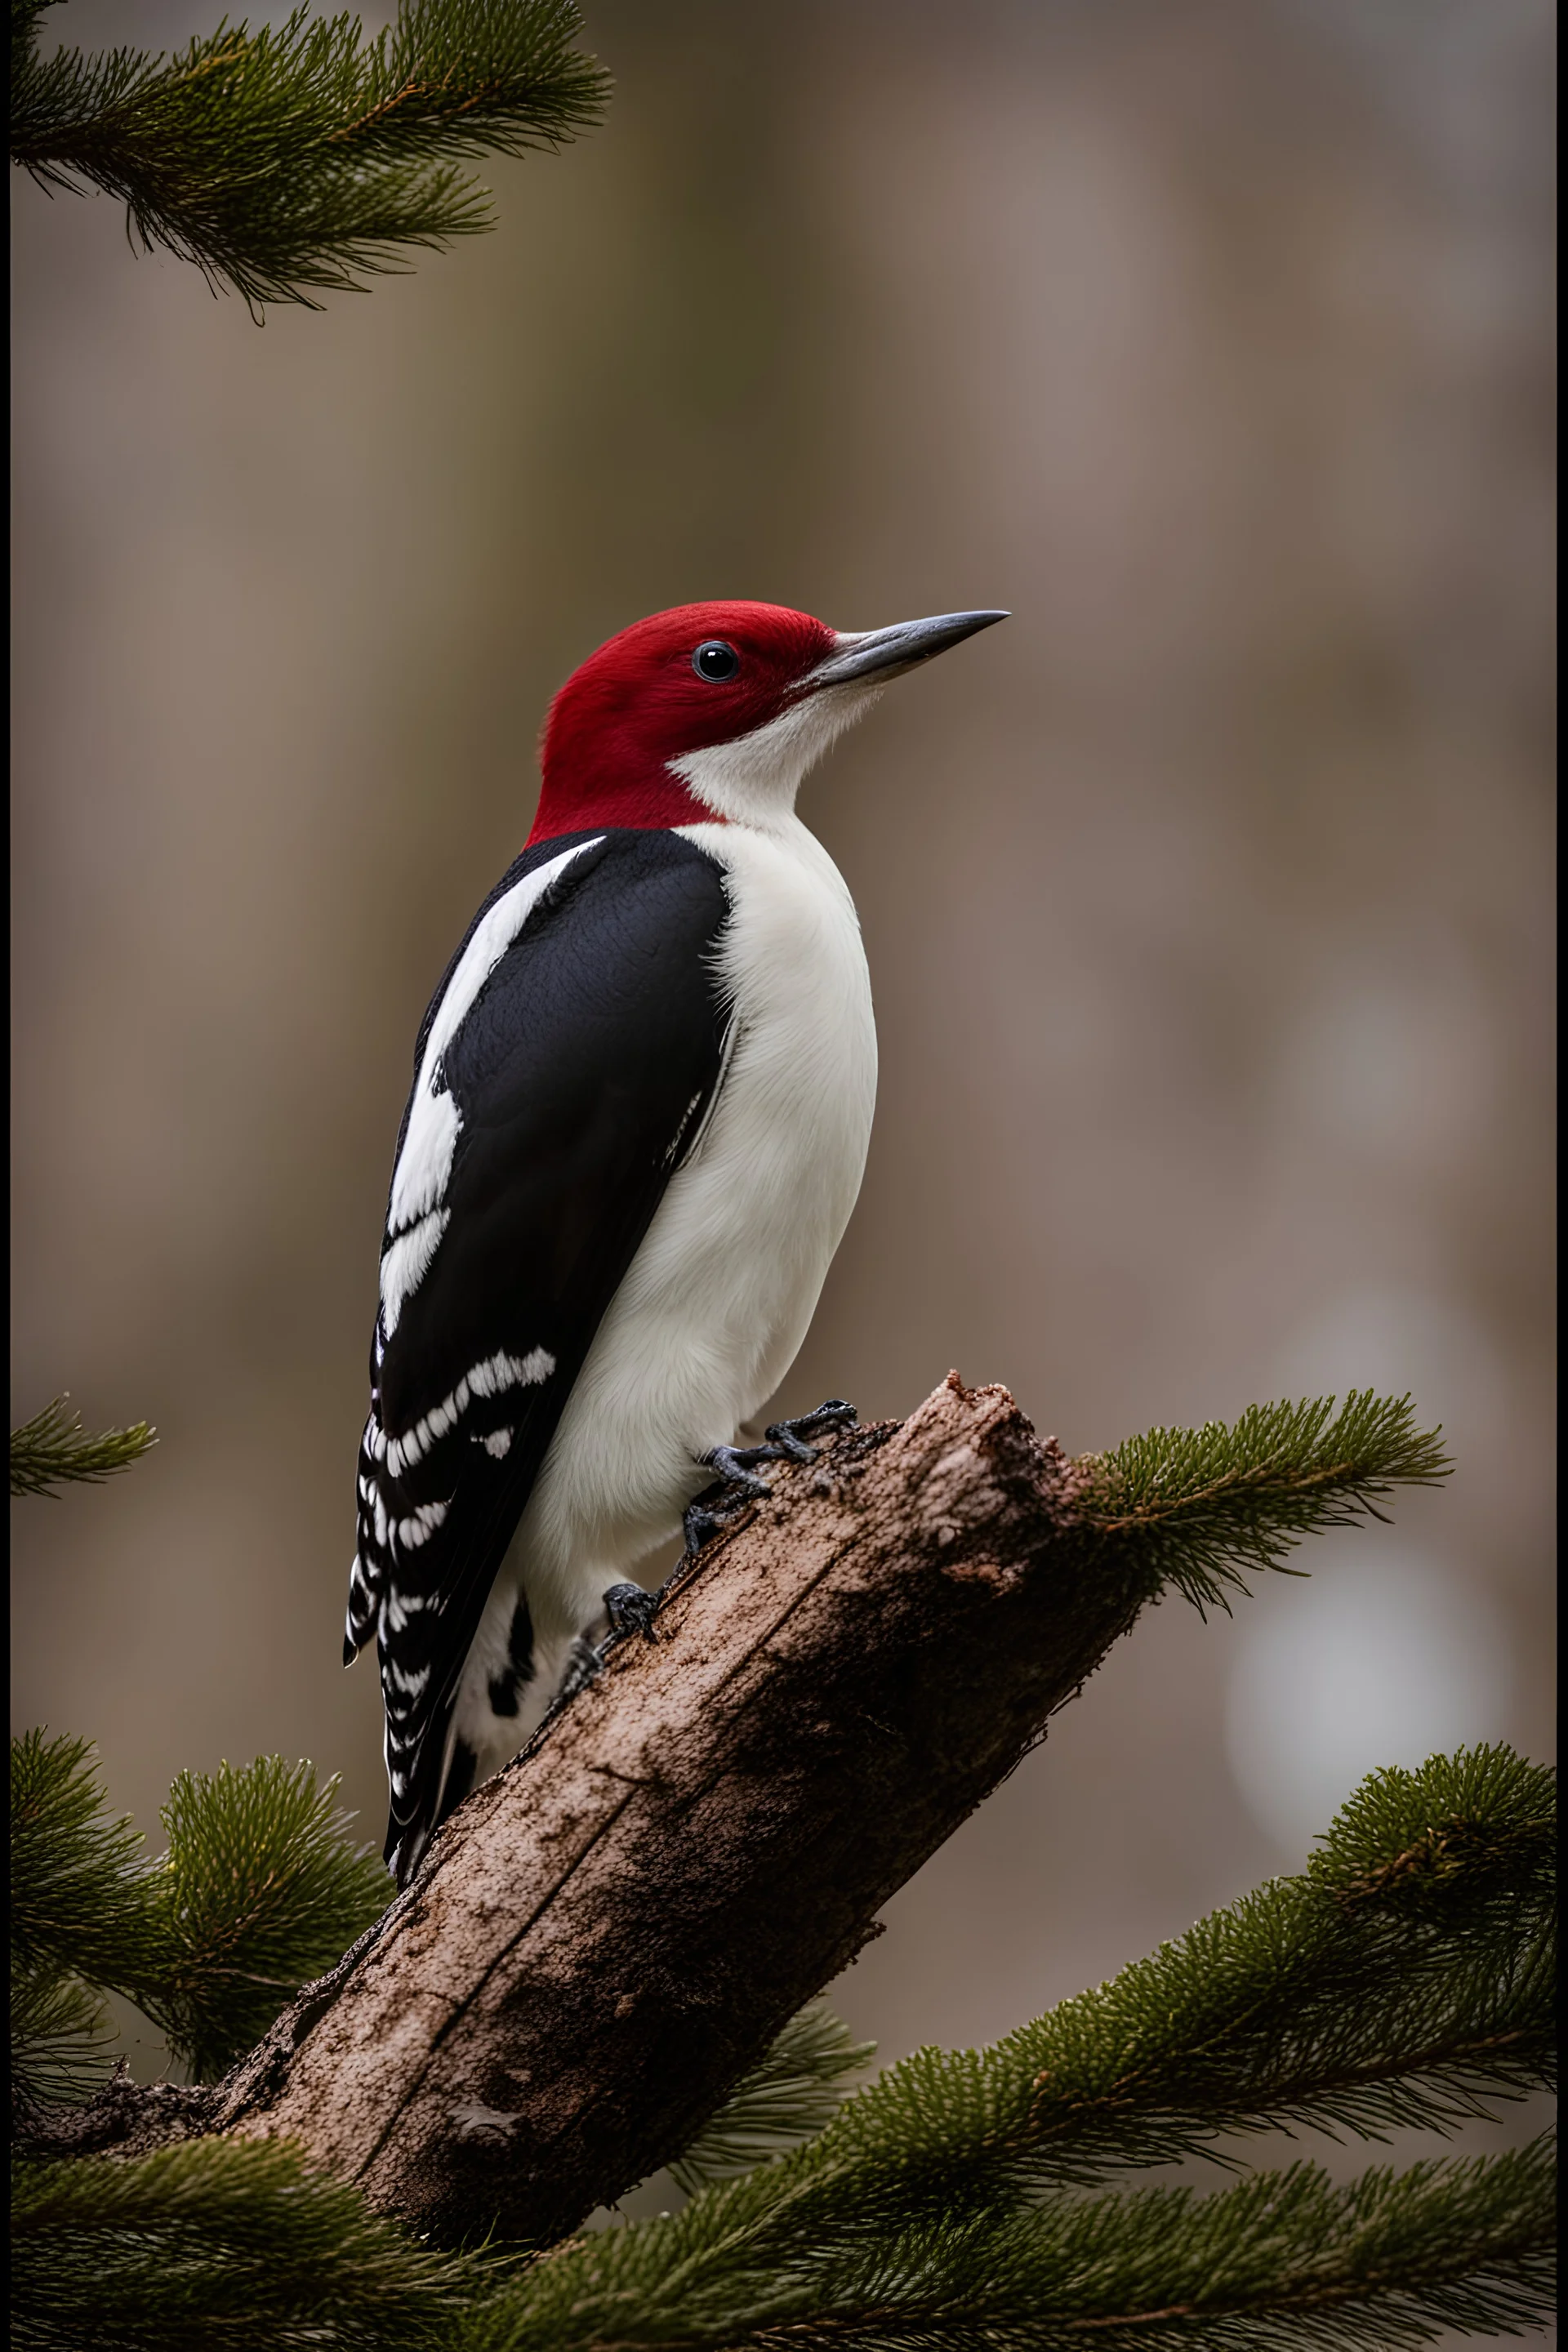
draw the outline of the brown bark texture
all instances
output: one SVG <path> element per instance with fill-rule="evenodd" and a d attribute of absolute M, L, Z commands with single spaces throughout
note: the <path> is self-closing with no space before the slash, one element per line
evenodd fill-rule
<path fill-rule="evenodd" d="M 671 1586 L 652 1644 L 632 1640 L 516 1761 L 453 1814 L 411 1887 L 330 1976 L 309 1987 L 215 2095 L 170 2094 L 137 2120 L 124 2085 L 124 2122 L 103 2135 L 122 2147 L 195 2130 L 289 2136 L 321 2167 L 360 2184 L 375 2205 L 446 2241 L 486 2231 L 535 2245 L 557 2240 L 679 2151 L 784 2024 L 877 1934 L 877 1911 L 1009 1771 L 1135 1617 L 1150 1589 L 1126 1548 L 1101 1542 L 1079 1513 L 1079 1475 L 998 1386 L 966 1391 L 953 1374 L 908 1421 L 846 1432 L 811 1465 L 771 1469 L 774 1495 L 711 1542 Z"/>

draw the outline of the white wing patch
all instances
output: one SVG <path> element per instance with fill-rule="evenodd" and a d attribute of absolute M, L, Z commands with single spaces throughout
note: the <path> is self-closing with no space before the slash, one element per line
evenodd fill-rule
<path fill-rule="evenodd" d="M 386 1467 L 391 1477 L 399 1478 L 456 1425 L 474 1396 L 491 1397 L 511 1387 L 542 1384 L 556 1370 L 555 1359 L 542 1348 L 534 1348 L 525 1358 L 514 1358 L 501 1352 L 474 1367 L 446 1399 L 425 1414 L 407 1435 L 387 1441 Z M 489 1444 L 487 1448 L 500 1457 L 508 1448 Z"/>
<path fill-rule="evenodd" d="M 446 1084 L 442 1057 L 495 969 L 518 939 L 535 906 L 573 860 L 604 838 L 597 836 L 557 855 L 521 878 L 491 907 L 476 928 L 443 995 L 431 1025 L 411 1100 L 407 1127 L 394 1174 L 388 1219 L 389 1240 L 382 1259 L 382 1325 L 386 1339 L 394 1333 L 404 1304 L 423 1279 L 446 1228 L 447 1213 L 442 1206 L 461 1129 L 460 1110 Z"/>
<path fill-rule="evenodd" d="M 395 1587 L 389 1587 L 380 1612 L 380 1622 L 384 1630 L 395 1634 L 404 1631 L 411 1616 L 423 1612 L 434 1604 L 434 1596 L 417 1596 L 402 1593 Z"/>
<path fill-rule="evenodd" d="M 405 1550 L 422 1546 L 445 1521 L 448 1507 L 448 1501 L 432 1501 L 417 1506 L 414 1514 L 398 1522 L 396 1529 L 397 1541 Z"/>
<path fill-rule="evenodd" d="M 449 1220 L 449 1213 L 443 1208 L 421 1218 L 412 1228 L 391 1241 L 381 1260 L 382 1327 L 384 1336 L 391 1338 L 406 1298 L 416 1289 L 433 1258 Z M 455 1105 L 451 1106 L 455 1131 L 458 1119 Z M 446 1095 L 439 1099 L 451 1105 L 451 1097 Z"/>

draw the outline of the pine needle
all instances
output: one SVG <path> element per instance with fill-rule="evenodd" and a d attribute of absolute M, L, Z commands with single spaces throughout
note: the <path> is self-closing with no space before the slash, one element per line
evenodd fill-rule
<path fill-rule="evenodd" d="M 1170 1585 L 1199 1607 L 1228 1608 L 1228 1591 L 1245 1588 L 1247 1572 L 1280 1568 L 1289 1551 L 1307 1534 L 1383 1517 L 1379 1507 L 1399 1485 L 1432 1485 L 1446 1477 L 1452 1465 L 1442 1451 L 1439 1432 L 1416 1429 L 1409 1396 L 1395 1400 L 1352 1390 L 1337 1408 L 1334 1397 L 1250 1406 L 1233 1425 L 1211 1422 L 1195 1430 L 1155 1428 L 1079 1465 L 1089 1476 L 1081 1509 L 1100 1538 L 1134 1549 L 1146 1563 L 1152 1591 Z"/>
<path fill-rule="evenodd" d="M 13 1740 L 11 1751 L 11 2064 L 13 2101 L 26 2104 L 85 2099 L 101 2084 L 108 2068 L 103 2045 L 111 2029 L 98 1987 L 133 1983 L 157 1969 L 164 1947 L 140 1837 L 128 1820 L 109 1816 L 90 1744 L 35 1730 Z"/>
<path fill-rule="evenodd" d="M 1358 2352 L 1426 2343 L 1445 2327 L 1501 2334 L 1537 2325 L 1550 2311 L 1554 2219 L 1548 2142 L 1492 2158 L 1371 2169 L 1344 2188 L 1308 2163 L 1217 2189 L 1117 2187 L 1109 2175 L 1215 2146 L 1216 2134 L 1311 2121 L 1373 2137 L 1400 2122 L 1442 2131 L 1552 2075 L 1555 1828 L 1553 1777 L 1495 1747 L 1371 1777 L 1342 1811 L 1300 1877 L 1276 1882 L 987 2051 L 916 2053 L 843 2105 L 816 2136 L 778 2153 L 811 2098 L 831 2105 L 863 2053 L 824 2011 L 804 2012 L 687 2156 L 693 2170 L 765 2159 L 702 2189 L 676 2216 L 598 2233 L 510 2269 L 483 2254 L 438 2258 L 276 2144 L 195 2143 L 137 2160 L 26 2164 L 16 2176 L 16 2342 L 33 2346 L 424 2346 L 477 2352 L 1052 2352 L 1085 2341 L 1113 2348 L 1197 2343 L 1226 2352 Z M 83 1797 L 88 1751 L 34 1735 L 13 1788 L 47 1788 L 72 1822 L 79 1865 L 41 1879 L 24 1852 L 24 1948 L 39 1954 L 79 1932 L 95 1868 L 108 1884 L 166 1885 L 190 1969 L 224 1981 L 301 1963 L 270 1903 L 273 1868 L 300 1881 L 296 1918 L 344 1936 L 356 1921 L 322 1855 L 347 1853 L 330 1789 L 279 1763 L 181 1783 L 167 1814 L 172 1853 L 144 1879 L 128 1825 L 100 1822 Z M 37 1889 L 66 1886 L 51 1912 Z"/>
<path fill-rule="evenodd" d="M 670 2168 L 692 2198 L 676 2216 L 594 2234 L 523 2266 L 473 2254 L 440 2259 L 277 2144 L 197 2143 L 131 2162 L 24 2165 L 14 2175 L 18 2344 L 426 2346 L 490 2352 L 1038 2352 L 1199 2344 L 1236 2352 L 1379 2352 L 1458 2329 L 1505 2335 L 1538 2325 L 1551 2311 L 1554 2219 L 1549 2142 L 1492 2157 L 1371 2169 L 1343 2187 L 1310 2163 L 1216 2189 L 1124 2187 L 1117 2176 L 1198 2154 L 1235 2169 L 1241 2135 L 1308 2126 L 1374 2139 L 1412 2125 L 1442 2134 L 1555 2079 L 1555 1781 L 1498 1746 L 1372 1775 L 1342 1811 L 1299 1875 L 1271 1882 L 1104 1984 L 979 2052 L 920 2051 L 849 2098 L 845 2084 L 870 2055 L 819 2005 L 802 2012 Z M 265 1759 L 247 1771 L 181 1776 L 164 1814 L 170 1851 L 150 1866 L 129 1823 L 109 1819 L 86 1744 L 33 1736 L 13 1746 L 13 2064 L 24 2104 L 84 2080 L 102 2029 L 96 1988 L 127 1990 L 205 2074 L 221 2070 L 381 1909 L 387 1884 L 309 1768 Z M 1349 1399 L 1255 1408 L 1231 1428 L 1152 1433 L 1086 1465 L 1092 1539 L 1138 1547 L 1151 1581 L 1213 1603 L 1315 1528 L 1354 1523 L 1398 1485 L 1445 1475 L 1436 1435 L 1415 1430 L 1408 1400 Z"/>
<path fill-rule="evenodd" d="M 1006 2186 L 1021 2194 L 1093 2182 L 1108 2171 L 1213 2153 L 1223 2135 L 1304 2126 L 1375 2138 L 1398 2126 L 1445 2130 L 1555 2080 L 1555 1775 L 1496 1747 L 1370 1776 L 1342 1811 L 1301 1876 L 1272 1881 L 1097 1989 L 1071 1999 L 984 2052 L 917 2051 L 850 2103 L 814 2152 L 889 2171 L 885 2194 L 905 2210 L 916 2196 L 937 2207 Z"/>
<path fill-rule="evenodd" d="M 113 2021 L 100 1994 L 75 1975 L 19 1967 L 13 1956 L 10 1988 L 10 2046 L 11 2097 L 14 2120 L 52 2105 L 82 2105 L 104 2086 L 110 2073 L 108 2046 L 113 2036 Z"/>
<path fill-rule="evenodd" d="M 53 1496 L 59 1486 L 70 1483 L 101 1484 L 105 1478 L 130 1466 L 157 1442 L 154 1428 L 142 1421 L 125 1428 L 89 1434 L 82 1430 L 79 1414 L 70 1404 L 68 1395 L 60 1395 L 10 1435 L 10 1491 L 12 1496 Z"/>
<path fill-rule="evenodd" d="M 73 2352 L 87 2345 L 149 2352 L 277 2351 L 398 2352 L 454 2346 L 462 2308 L 484 2281 L 479 2267 L 438 2256 L 371 2210 L 354 2188 L 308 2169 L 289 2143 L 212 2139 L 183 2144 L 132 2161 L 90 2157 L 14 2168 L 11 2252 L 14 2344 Z"/>
<path fill-rule="evenodd" d="M 1107 2175 L 1202 2152 L 1235 2163 L 1223 2135 L 1310 2124 L 1375 2138 L 1399 2124 L 1446 2131 L 1554 2075 L 1554 1778 L 1500 1748 L 1373 1776 L 1342 1811 L 1301 1877 L 1276 1882 L 986 2051 L 915 2053 L 849 2101 L 815 2140 L 740 2179 L 704 2189 L 673 2218 L 605 2234 L 529 2273 L 501 2298 L 507 2317 L 476 2341 L 545 2352 L 677 2343 L 692 2346 L 1051 2347 L 1075 2339 L 1342 2346 L 1420 2342 L 1440 2326 L 1522 2324 L 1543 2309 L 1549 2231 L 1545 2154 L 1370 2174 L 1344 2191 L 1310 2165 L 1204 2198 L 1190 2190 L 1106 2191 Z"/>
<path fill-rule="evenodd" d="M 631 2352 L 675 2346 L 690 2352 L 1052 2352 L 1084 2344 L 1128 2352 L 1143 2346 L 1202 2345 L 1205 2352 L 1372 2352 L 1429 2342 L 1445 2326 L 1512 2334 L 1550 2315 L 1554 2272 L 1554 2169 L 1549 2139 L 1494 2157 L 1373 2169 L 1342 2188 L 1310 2163 L 1258 2176 L 1211 2195 L 1165 2189 L 890 2223 L 871 2237 L 836 2226 L 831 2213 L 814 2215 L 809 2236 L 775 2208 L 763 2222 L 755 2210 L 773 2173 L 707 2193 L 681 2214 L 580 2241 L 496 2294 L 463 2332 L 465 2352 Z"/>
<path fill-rule="evenodd" d="M 311 1766 L 271 1756 L 239 1770 L 223 1764 L 216 1774 L 182 1773 L 162 1814 L 170 1843 L 157 1878 L 169 1935 L 169 1958 L 163 1980 L 144 1991 L 143 2003 L 199 2081 L 214 2079 L 257 2042 L 300 1986 L 331 1966 L 385 1908 L 393 1890 L 376 1853 L 350 1841 L 350 1818 L 336 1806 L 337 1779 L 318 1787 Z"/>
<path fill-rule="evenodd" d="M 123 1994 L 160 2028 L 197 2079 L 213 2079 L 255 2042 L 300 1987 L 328 1969 L 386 1906 L 391 1887 L 374 1853 L 352 1842 L 349 1818 L 335 1804 L 336 1780 L 319 1786 L 310 1765 L 266 1757 L 246 1769 L 179 1776 L 163 1815 L 169 1851 L 149 1863 L 131 1822 L 108 1814 L 93 1748 L 86 1742 L 32 1731 L 11 1742 L 12 2097 L 26 2104 L 85 2096 L 103 2078 L 104 1989 Z"/>

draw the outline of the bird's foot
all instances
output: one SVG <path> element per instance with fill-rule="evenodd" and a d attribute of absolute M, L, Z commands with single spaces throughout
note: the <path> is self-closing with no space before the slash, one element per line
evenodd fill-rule
<path fill-rule="evenodd" d="M 722 1531 L 724 1521 L 707 1497 L 716 1502 L 720 1497 L 721 1490 L 715 1487 L 705 1490 L 705 1495 L 688 1506 L 683 1514 L 684 1559 L 693 1559 L 711 1539 Z"/>
<path fill-rule="evenodd" d="M 652 1628 L 658 1606 L 658 1596 L 630 1581 L 623 1581 L 611 1586 L 603 1594 L 603 1602 L 609 1623 L 611 1640 L 640 1632 L 650 1643 L 657 1638 Z"/>
<path fill-rule="evenodd" d="M 784 1446 L 773 1442 L 745 1446 L 717 1446 L 700 1458 L 703 1465 L 713 1468 L 727 1494 L 737 1500 L 764 1499 L 773 1492 L 765 1481 L 753 1475 L 758 1464 L 787 1458 Z"/>
<path fill-rule="evenodd" d="M 784 1445 L 769 1443 L 743 1447 L 719 1445 L 698 1458 L 702 1466 L 713 1468 L 718 1474 L 715 1483 L 687 1507 L 682 1517 L 686 1558 L 693 1558 L 711 1538 L 721 1531 L 727 1518 L 746 1504 L 769 1498 L 773 1489 L 753 1473 L 758 1464 L 788 1458 Z"/>
<path fill-rule="evenodd" d="M 857 1418 L 855 1408 L 843 1399 L 829 1399 L 809 1414 L 768 1425 L 764 1435 L 784 1456 L 798 1463 L 808 1464 L 817 1459 L 817 1449 L 805 1441 L 811 1436 L 854 1427 Z"/>
<path fill-rule="evenodd" d="M 770 1497 L 772 1490 L 765 1481 L 752 1475 L 757 1463 L 785 1458 L 781 1447 L 763 1445 L 740 1448 L 720 1445 L 700 1458 L 700 1465 L 717 1470 L 719 1478 L 687 1507 L 682 1518 L 686 1559 L 692 1559 L 723 1528 L 727 1519 L 746 1504 Z"/>
<path fill-rule="evenodd" d="M 758 1464 L 784 1460 L 809 1465 L 817 1458 L 817 1450 L 806 1441 L 807 1435 L 855 1425 L 855 1409 L 843 1400 L 829 1400 L 811 1413 L 768 1426 L 763 1444 L 745 1447 L 718 1446 L 700 1457 L 701 1464 L 718 1472 L 718 1481 L 688 1507 L 682 1517 L 687 1559 L 693 1558 L 724 1526 L 726 1518 L 747 1503 L 770 1498 L 773 1488 L 754 1474 Z"/>
<path fill-rule="evenodd" d="M 573 1639 L 568 1654 L 568 1663 L 550 1709 L 552 1717 L 603 1675 L 605 1669 L 604 1660 L 599 1651 L 584 1638 L 579 1636 Z"/>

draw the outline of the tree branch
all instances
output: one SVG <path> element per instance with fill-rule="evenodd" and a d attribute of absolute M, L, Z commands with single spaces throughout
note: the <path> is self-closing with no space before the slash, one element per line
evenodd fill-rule
<path fill-rule="evenodd" d="M 472 1794 L 437 1839 L 415 1883 L 333 1971 L 305 1990 L 254 2052 L 213 2092 L 138 2092 L 125 2083 L 47 2133 L 54 2148 L 136 2150 L 205 2131 L 294 2138 L 316 2165 L 361 2185 L 374 2205 L 443 2240 L 496 2230 L 514 2242 L 551 2244 L 680 2150 L 790 2018 L 876 1934 L 876 1913 L 1010 1770 L 1172 1572 L 1159 1548 L 1130 1536 L 1103 1458 L 1075 1465 L 1035 1433 L 1004 1388 L 965 1391 L 953 1374 L 907 1422 L 850 1431 L 811 1465 L 773 1471 L 774 1497 L 708 1547 L 670 1591 L 652 1645 L 633 1641 L 507 1771 Z M 1398 1452 L 1403 1407 L 1354 1453 L 1342 1481 L 1357 1492 L 1386 1460 L 1399 1475 L 1436 1475 Z"/>
<path fill-rule="evenodd" d="M 908 1422 L 850 1432 L 814 1466 L 774 1473 L 775 1500 L 707 1549 L 660 1615 L 657 1644 L 629 1643 L 521 1759 L 468 1801 L 437 1841 L 416 1883 L 336 1978 L 309 1990 L 223 2088 L 218 2128 L 296 2137 L 327 2169 L 359 2181 L 375 2204 L 448 2238 L 493 2215 L 508 2237 L 549 2243 L 676 2153 L 782 2027 L 874 1935 L 876 1913 L 1008 1770 L 1135 1615 L 1142 1591 L 1125 1568 L 1092 1569 L 1072 1507 L 1078 1479 L 1053 1443 L 1043 1449 L 1005 1390 L 964 1391 L 953 1376 Z"/>

